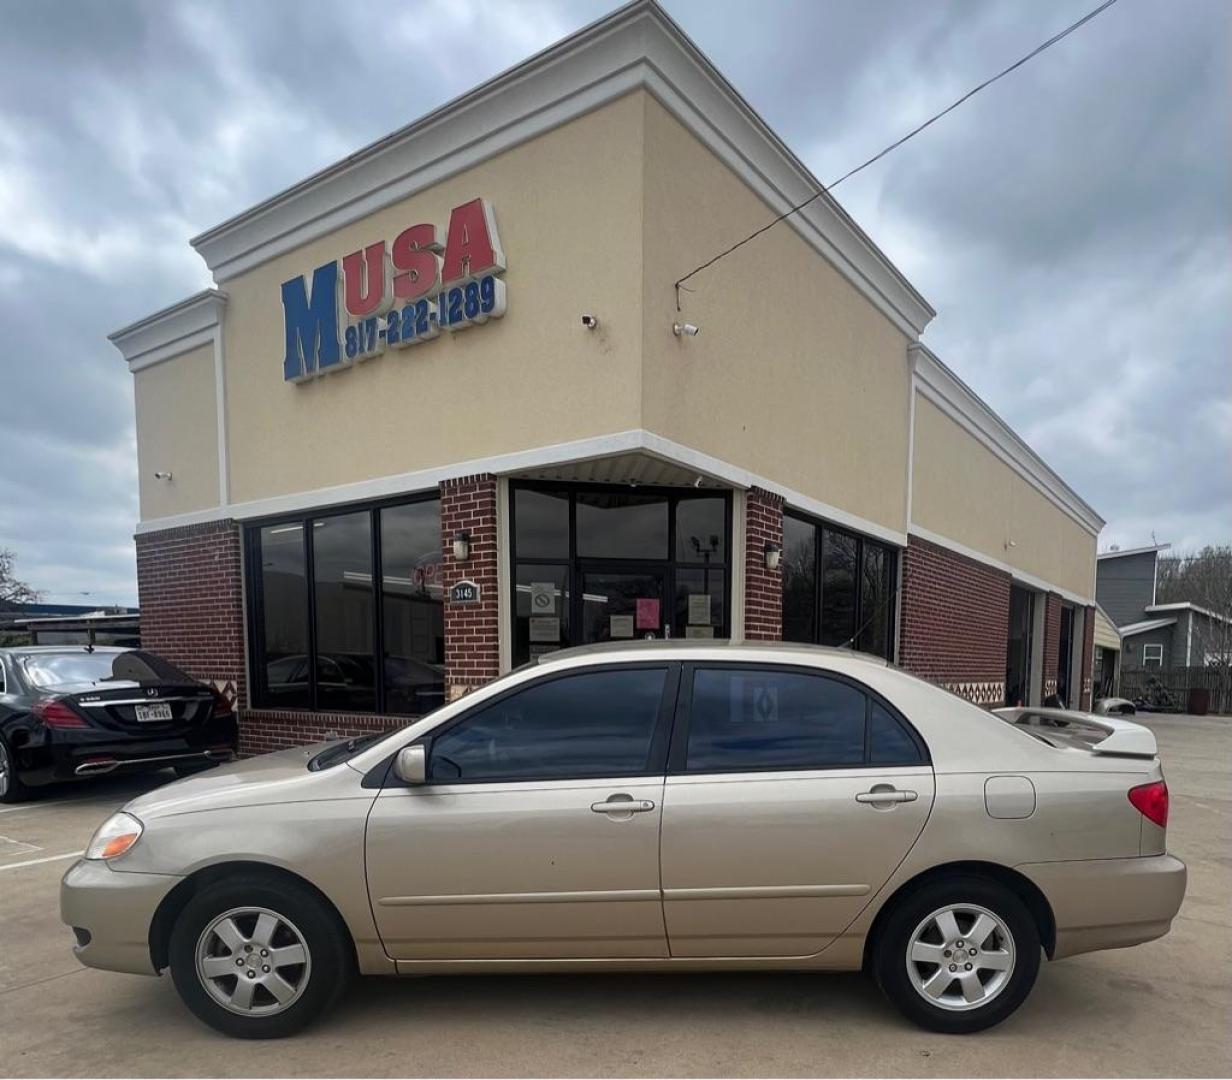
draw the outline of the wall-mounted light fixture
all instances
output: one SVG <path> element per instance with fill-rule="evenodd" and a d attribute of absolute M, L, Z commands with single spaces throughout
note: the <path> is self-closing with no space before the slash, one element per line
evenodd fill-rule
<path fill-rule="evenodd" d="M 694 324 L 688 323 L 673 323 L 672 332 L 678 337 L 684 336 L 691 337 L 697 336 L 700 332 L 700 328 Z"/>
<path fill-rule="evenodd" d="M 452 543 L 452 547 L 454 559 L 459 562 L 464 562 L 468 560 L 470 555 L 470 546 L 471 538 L 469 533 L 465 531 L 461 531 L 456 533 Z"/>
<path fill-rule="evenodd" d="M 782 551 L 781 546 L 771 541 L 767 541 L 764 550 L 764 562 L 767 570 L 774 571 L 778 569 L 780 564 Z"/>
<path fill-rule="evenodd" d="M 173 479 L 173 473 L 170 471 L 156 471 L 154 474 L 155 479 L 158 480 L 169 481 Z"/>

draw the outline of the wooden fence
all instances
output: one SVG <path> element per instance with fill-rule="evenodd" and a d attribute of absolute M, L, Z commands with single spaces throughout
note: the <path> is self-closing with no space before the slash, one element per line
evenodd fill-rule
<path fill-rule="evenodd" d="M 1165 708 L 1171 706 L 1177 711 L 1188 711 L 1191 689 L 1207 690 L 1210 696 L 1208 712 L 1220 714 L 1232 714 L 1232 670 L 1227 668 L 1199 667 L 1175 667 L 1175 668 L 1122 671 L 1120 678 L 1120 696 L 1135 701 L 1141 698 Z"/>

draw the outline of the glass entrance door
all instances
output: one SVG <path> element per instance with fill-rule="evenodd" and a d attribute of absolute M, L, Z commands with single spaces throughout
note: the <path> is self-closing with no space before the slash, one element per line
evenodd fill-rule
<path fill-rule="evenodd" d="M 580 568 L 581 584 L 578 601 L 580 608 L 578 623 L 581 629 L 581 644 L 613 641 L 667 637 L 667 570 L 663 568 L 621 568 L 599 567 L 583 563 Z"/>

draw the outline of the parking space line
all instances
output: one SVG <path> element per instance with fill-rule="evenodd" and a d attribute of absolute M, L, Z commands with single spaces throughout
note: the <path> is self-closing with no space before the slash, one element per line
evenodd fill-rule
<path fill-rule="evenodd" d="M 100 801 L 93 798 L 77 798 L 79 799 L 64 800 L 57 802 L 40 802 L 23 805 L 12 806 L 0 809 L 0 815 L 18 812 L 26 812 L 44 809 L 56 809 L 62 807 Z"/>
<path fill-rule="evenodd" d="M 84 854 L 83 850 L 73 852 L 27 860 L 15 863 L 0 864 L 0 872 L 8 871 L 35 865 L 79 857 Z"/>

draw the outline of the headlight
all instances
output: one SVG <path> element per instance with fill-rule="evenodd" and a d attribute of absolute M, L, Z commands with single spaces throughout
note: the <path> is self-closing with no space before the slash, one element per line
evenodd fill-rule
<path fill-rule="evenodd" d="M 138 819 L 125 812 L 117 812 L 105 821 L 94 834 L 85 852 L 84 858 L 92 860 L 107 860 L 123 855 L 135 845 L 142 835 L 143 825 Z"/>

